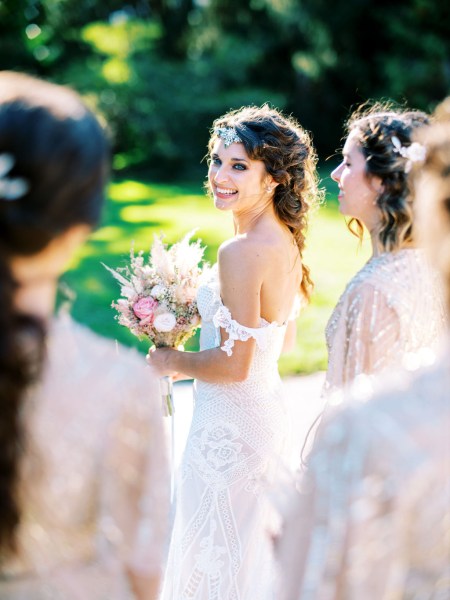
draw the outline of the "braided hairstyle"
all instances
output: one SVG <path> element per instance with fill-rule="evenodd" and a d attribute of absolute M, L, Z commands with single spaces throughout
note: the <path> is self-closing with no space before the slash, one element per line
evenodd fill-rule
<path fill-rule="evenodd" d="M 30 314 L 23 314 L 14 307 L 14 298 L 19 285 L 14 279 L 10 266 L 11 258 L 32 256 L 40 252 L 54 239 L 74 225 L 85 224 L 94 227 L 100 218 L 109 159 L 108 143 L 100 124 L 74 91 L 22 74 L 0 71 L 0 161 L 9 161 L 10 165 L 2 174 L 0 183 L 15 181 L 26 182 L 25 187 L 15 196 L 5 192 L 5 186 L 0 185 L 0 317 L 0 560 L 15 550 L 15 534 L 21 518 L 17 489 L 20 461 L 25 443 L 20 417 L 23 400 L 31 384 L 40 378 L 45 351 L 46 326 L 44 322 Z"/>
<path fill-rule="evenodd" d="M 285 116 L 277 110 L 264 105 L 260 107 L 250 106 L 229 112 L 214 121 L 209 146 L 210 151 L 218 137 L 214 133 L 215 128 L 233 127 L 241 140 L 250 159 L 263 161 L 267 171 L 278 184 L 275 188 L 273 201 L 276 214 L 280 221 L 286 225 L 292 234 L 302 257 L 305 245 L 305 235 L 307 227 L 309 210 L 319 201 L 318 178 L 316 168 L 317 157 L 310 136 L 298 123 L 294 118 Z M 301 285 L 301 290 L 305 298 L 309 298 L 313 286 L 309 268 L 302 263 L 303 275 Z"/>
<path fill-rule="evenodd" d="M 365 104 L 356 110 L 351 116 L 347 124 L 347 134 L 354 133 L 366 161 L 366 172 L 368 177 L 377 176 L 382 180 L 382 191 L 375 200 L 381 217 L 378 239 L 382 251 L 394 251 L 414 241 L 413 222 L 413 199 L 408 172 L 408 159 L 398 153 L 392 140 L 396 137 L 404 148 L 411 145 L 414 131 L 428 123 L 428 116 L 421 111 L 402 109 L 392 109 L 389 104 L 375 103 L 369 107 Z M 354 218 L 349 221 L 349 229 L 362 240 L 363 224 Z"/>

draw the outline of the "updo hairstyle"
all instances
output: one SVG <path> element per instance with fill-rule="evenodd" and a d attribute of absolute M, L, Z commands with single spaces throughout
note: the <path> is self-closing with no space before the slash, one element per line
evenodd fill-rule
<path fill-rule="evenodd" d="M 352 114 L 346 125 L 347 135 L 354 134 L 366 161 L 366 172 L 369 179 L 374 176 L 380 177 L 382 184 L 382 191 L 376 199 L 376 204 L 380 211 L 380 227 L 378 233 L 378 240 L 381 251 L 393 252 L 414 241 L 413 214 L 413 198 L 408 173 L 409 167 L 407 158 L 403 157 L 396 149 L 392 138 L 396 138 L 405 149 L 411 145 L 414 131 L 430 122 L 426 114 L 420 111 L 401 109 L 392 109 L 389 105 L 376 103 L 371 106 L 363 105 Z M 354 218 L 349 221 L 349 229 L 362 240 L 363 226 L 358 219 Z"/>

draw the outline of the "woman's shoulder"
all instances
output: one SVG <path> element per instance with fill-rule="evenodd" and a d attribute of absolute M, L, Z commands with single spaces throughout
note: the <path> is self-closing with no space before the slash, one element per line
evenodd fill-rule
<path fill-rule="evenodd" d="M 71 414 L 81 419 L 84 414 L 92 415 L 92 425 L 86 426 L 94 430 L 99 419 L 107 424 L 126 417 L 134 423 L 142 422 L 143 427 L 151 427 L 162 420 L 159 380 L 148 366 L 143 355 L 133 349 L 120 345 L 93 332 L 89 328 L 74 321 L 70 316 L 65 314 L 55 318 L 50 327 L 47 342 L 47 359 L 41 382 L 32 393 L 30 406 L 39 406 L 43 414 L 60 414 L 64 420 L 66 414 Z"/>
<path fill-rule="evenodd" d="M 285 244 L 281 237 L 268 228 L 264 229 L 253 230 L 247 233 L 241 235 L 237 235 L 221 244 L 218 253 L 218 259 L 219 267 L 222 265 L 238 264 L 240 266 L 249 265 L 253 268 L 265 268 L 269 259 L 273 260 L 276 255 L 285 253 Z"/>
<path fill-rule="evenodd" d="M 85 325 L 77 322 L 68 315 L 64 314 L 56 318 L 51 331 L 50 340 L 51 347 L 50 352 L 59 363 L 61 357 L 56 355 L 63 353 L 65 364 L 72 364 L 73 368 L 81 373 L 85 373 L 87 377 L 92 377 L 96 374 L 98 378 L 107 377 L 109 382 L 119 383 L 126 380 L 129 385 L 134 386 L 147 379 L 145 358 L 136 349 L 127 347 L 113 340 L 104 337 L 93 331 Z"/>
<path fill-rule="evenodd" d="M 259 238 L 251 235 L 236 236 L 225 242 L 219 247 L 218 256 L 218 266 L 221 276 L 238 272 L 245 277 L 254 277 L 255 275 L 264 273 L 269 255 L 269 250 L 268 245 L 263 243 Z"/>
<path fill-rule="evenodd" d="M 401 283 L 402 279 L 399 275 L 399 272 L 407 269 L 411 259 L 420 262 L 422 261 L 422 255 L 418 254 L 412 254 L 408 255 L 403 252 L 394 253 L 392 252 L 387 252 L 380 255 L 370 258 L 365 264 L 352 278 L 347 285 L 346 292 L 347 296 L 354 297 L 365 292 L 370 295 L 376 292 L 383 294 L 387 289 L 392 291 L 396 283 Z"/>

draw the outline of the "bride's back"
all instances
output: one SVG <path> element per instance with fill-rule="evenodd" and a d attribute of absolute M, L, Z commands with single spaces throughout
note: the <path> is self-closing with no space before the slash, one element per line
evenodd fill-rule
<path fill-rule="evenodd" d="M 282 225 L 271 218 L 267 223 L 263 223 L 254 233 L 255 246 L 260 246 L 260 250 L 265 259 L 265 267 L 261 291 L 261 317 L 270 322 L 276 321 L 280 325 L 285 323 L 289 318 L 298 295 L 302 293 L 300 288 L 303 276 L 301 259 L 298 247 L 291 233 Z"/>

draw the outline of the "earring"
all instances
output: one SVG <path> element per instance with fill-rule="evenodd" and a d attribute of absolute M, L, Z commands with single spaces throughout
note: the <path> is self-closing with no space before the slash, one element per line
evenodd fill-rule
<path fill-rule="evenodd" d="M 268 186 L 267 185 L 266 190 L 269 194 L 272 190 L 272 187 L 271 186 Z"/>

